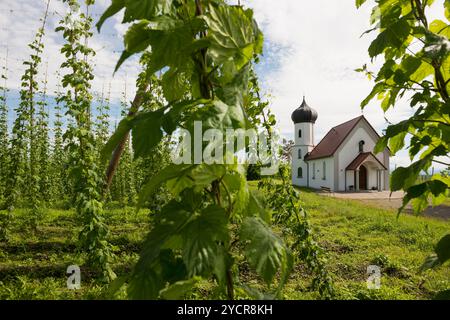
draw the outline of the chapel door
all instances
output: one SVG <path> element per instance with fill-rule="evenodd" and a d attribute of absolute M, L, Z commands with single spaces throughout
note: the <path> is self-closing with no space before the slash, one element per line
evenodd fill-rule
<path fill-rule="evenodd" d="M 361 165 L 359 171 L 359 189 L 362 190 L 367 190 L 367 170 L 365 166 L 363 165 Z"/>

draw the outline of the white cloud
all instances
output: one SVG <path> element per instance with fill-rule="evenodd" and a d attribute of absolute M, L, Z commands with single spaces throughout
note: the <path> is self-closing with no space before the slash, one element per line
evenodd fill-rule
<path fill-rule="evenodd" d="M 279 121 L 279 129 L 284 134 L 292 136 L 293 126 L 290 119 L 291 112 L 300 105 L 303 93 L 307 96 L 308 103 L 319 112 L 319 118 L 316 125 L 316 137 L 320 138 L 333 126 L 361 114 L 360 103 L 371 90 L 372 84 L 363 76 L 352 71 L 370 61 L 366 51 L 374 35 L 359 36 L 369 27 L 370 4 L 357 11 L 353 0 L 316 0 L 312 1 L 298 0 L 259 0 L 246 2 L 254 9 L 257 20 L 263 29 L 266 39 L 265 57 L 258 68 L 264 88 L 273 95 L 272 104 L 273 110 Z M 27 46 L 32 40 L 40 24 L 39 18 L 43 16 L 46 0 L 2 0 L 0 4 L 0 64 L 3 65 L 7 47 L 9 51 L 9 87 L 17 89 L 20 85 L 20 78 L 24 69 L 21 61 L 28 58 L 30 50 Z M 99 93 L 111 83 L 111 98 L 120 98 L 126 82 L 128 98 L 130 101 L 135 90 L 135 79 L 139 68 L 135 58 L 124 64 L 115 77 L 111 78 L 116 63 L 122 50 L 122 36 L 126 29 L 121 23 L 121 16 L 117 15 L 107 21 L 100 35 L 95 31 L 90 43 L 97 53 L 93 60 L 96 78 L 93 83 L 93 89 Z M 48 63 L 49 82 L 49 93 L 56 89 L 57 79 L 53 76 L 64 59 L 59 52 L 63 41 L 61 34 L 53 31 L 66 11 L 66 5 L 60 1 L 52 0 L 46 29 L 44 63 Z M 383 113 L 377 103 L 372 103 L 364 110 L 364 114 L 379 132 L 386 127 Z M 387 113 L 386 117 L 393 122 L 401 120 L 411 112 L 406 100 L 396 106 L 394 110 Z M 97 0 L 91 11 L 96 21 L 110 2 L 109 0 Z M 409 161 L 405 153 L 401 153 L 393 162 L 404 165 Z M 442 18 L 441 0 L 432 11 L 433 15 Z"/>
<path fill-rule="evenodd" d="M 361 114 L 360 103 L 369 93 L 373 85 L 366 77 L 353 71 L 370 61 L 367 50 L 376 34 L 371 34 L 360 37 L 369 27 L 370 5 L 365 5 L 357 11 L 354 0 L 339 1 L 325 0 L 304 1 L 282 0 L 260 0 L 245 2 L 254 9 L 256 18 L 264 32 L 266 40 L 266 52 L 267 58 L 262 60 L 262 64 L 267 63 L 275 65 L 271 68 L 258 67 L 265 89 L 272 94 L 272 110 L 278 118 L 280 131 L 289 137 L 293 137 L 293 125 L 290 118 L 292 111 L 300 105 L 304 93 L 309 105 L 318 111 L 319 116 L 315 129 L 317 138 L 321 139 L 331 127 L 358 116 Z M 385 117 L 392 122 L 398 122 L 412 113 L 406 99 L 396 105 L 395 109 L 384 114 L 377 102 L 373 102 L 364 109 L 363 113 L 379 132 L 387 127 Z M 404 165 L 410 162 L 406 152 L 402 152 L 392 159 L 393 165 Z M 434 6 L 432 14 L 436 16 L 443 12 L 442 7 Z M 379 68 L 380 62 L 375 61 L 373 69 Z M 272 47 L 276 48 L 274 57 Z"/>
<path fill-rule="evenodd" d="M 24 70 L 23 61 L 30 58 L 31 50 L 27 46 L 33 39 L 38 29 L 43 23 L 39 20 L 44 16 L 46 1 L 42 0 L 38 1 L 24 0 L 3 0 L 0 5 L 0 26 L 1 30 L 0 37 L 0 64 L 4 64 L 7 49 L 9 53 L 8 61 L 9 71 L 8 87 L 15 89 L 20 88 L 20 78 Z M 114 18 L 105 23 L 105 27 L 100 34 L 95 30 L 93 35 L 88 44 L 96 51 L 96 55 L 92 59 L 95 77 L 92 86 L 93 90 L 99 93 L 111 83 L 111 98 L 120 99 L 126 83 L 128 96 L 130 100 L 135 91 L 135 80 L 139 69 L 135 59 L 125 63 L 116 75 L 112 77 L 115 65 L 123 48 L 122 41 L 122 36 L 125 30 L 120 24 L 120 19 Z M 57 79 L 54 75 L 59 71 L 64 74 L 64 70 L 60 70 L 60 66 L 65 58 L 59 53 L 64 40 L 61 33 L 54 31 L 67 10 L 67 5 L 59 1 L 51 0 L 45 31 L 46 32 L 43 42 L 45 46 L 42 59 L 41 71 L 38 75 L 42 78 L 47 64 L 49 77 L 49 93 L 56 91 Z M 94 22 L 98 19 L 110 1 L 104 0 L 98 2 L 90 10 L 94 17 Z"/>

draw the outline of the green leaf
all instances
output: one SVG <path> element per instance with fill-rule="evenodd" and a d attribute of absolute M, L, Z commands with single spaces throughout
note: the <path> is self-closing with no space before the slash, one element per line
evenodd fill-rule
<path fill-rule="evenodd" d="M 152 50 L 147 72 L 152 73 L 167 67 L 172 67 L 177 68 L 172 72 L 179 72 L 182 70 L 189 69 L 188 65 L 191 61 L 187 58 L 194 52 L 205 46 L 207 43 L 195 40 L 195 36 L 205 28 L 202 20 L 197 17 L 187 21 L 178 20 L 167 17 L 161 17 L 151 21 L 151 46 Z M 166 91 L 164 95 L 169 95 Z"/>
<path fill-rule="evenodd" d="M 433 298 L 433 300 L 450 300 L 450 289 L 449 289 L 438 292 Z M 449 19 L 450 21 L 450 18 Z"/>
<path fill-rule="evenodd" d="M 206 105 L 195 113 L 189 120 L 186 125 L 189 130 L 193 133 L 193 126 L 195 121 L 202 121 L 202 128 L 204 132 L 209 129 L 216 129 L 223 130 L 232 128 L 235 129 L 241 128 L 245 129 L 247 121 L 243 109 L 237 105 L 232 105 L 230 106 L 223 102 L 216 99 L 210 104 Z"/>
<path fill-rule="evenodd" d="M 170 104 L 168 111 L 164 115 L 162 122 L 162 126 L 164 130 L 167 134 L 172 134 L 180 125 L 184 120 L 184 112 L 189 113 L 193 109 L 201 105 L 207 104 L 211 102 L 210 100 L 202 99 L 198 99 L 196 100 L 185 100 L 181 102 Z"/>
<path fill-rule="evenodd" d="M 405 82 L 408 82 L 412 75 L 415 74 L 422 64 L 422 60 L 419 59 L 413 56 L 407 55 L 406 55 L 402 61 L 400 65 L 400 69 L 397 70 L 395 75 L 394 78 L 394 82 L 400 86 L 403 86 Z"/>
<path fill-rule="evenodd" d="M 240 239 L 245 245 L 245 255 L 249 263 L 264 280 L 267 284 L 271 283 L 276 273 L 280 270 L 282 277 L 286 274 L 290 272 L 290 268 L 291 254 L 289 250 L 278 236 L 274 234 L 270 228 L 259 218 L 252 217 L 244 219 L 240 233 Z"/>
<path fill-rule="evenodd" d="M 389 139 L 385 136 L 382 136 L 377 142 L 374 148 L 374 153 L 377 154 L 384 151 L 387 148 Z"/>
<path fill-rule="evenodd" d="M 446 19 L 450 21 L 450 0 L 445 0 L 444 3 L 445 13 Z"/>
<path fill-rule="evenodd" d="M 415 214 L 419 214 L 425 210 L 429 205 L 428 193 L 425 193 L 418 197 L 412 199 L 411 203 L 412 205 L 413 210 Z"/>
<path fill-rule="evenodd" d="M 391 183 L 390 183 L 392 191 L 396 191 L 400 190 L 406 185 L 411 185 L 416 181 L 416 177 L 414 176 L 412 171 L 411 168 L 398 167 L 397 169 L 392 172 L 391 177 Z"/>
<path fill-rule="evenodd" d="M 155 270 L 151 268 L 147 268 L 146 272 L 141 272 L 137 273 L 135 269 L 135 274 L 130 280 L 129 286 L 127 288 L 127 293 L 130 298 L 134 300 L 154 300 L 158 298 L 160 290 L 164 287 L 164 284 L 161 277 L 159 275 Z"/>
<path fill-rule="evenodd" d="M 411 80 L 416 82 L 420 82 L 426 78 L 434 73 L 434 69 L 430 63 L 423 61 L 420 66 L 410 77 Z"/>
<path fill-rule="evenodd" d="M 450 259 L 450 234 L 448 234 L 442 238 L 438 243 L 436 246 L 435 251 L 436 253 L 440 263 L 443 264 Z"/>
<path fill-rule="evenodd" d="M 258 199 L 254 191 L 251 190 L 249 193 L 249 200 L 247 209 L 246 214 L 247 212 L 247 216 L 257 216 L 263 221 L 266 223 L 270 223 L 272 217 L 270 211 L 265 209 Z"/>
<path fill-rule="evenodd" d="M 450 39 L 450 25 L 441 20 L 434 20 L 430 25 L 429 30 L 430 28 L 430 31 L 443 36 L 447 38 L 448 39 Z"/>
<path fill-rule="evenodd" d="M 361 107 L 362 109 L 367 106 L 372 99 L 379 94 L 385 91 L 386 90 L 385 85 L 385 84 L 380 82 L 375 85 L 371 92 L 361 103 Z"/>
<path fill-rule="evenodd" d="M 101 156 L 102 162 L 104 162 L 108 160 L 111 156 L 113 152 L 116 148 L 120 142 L 128 133 L 131 129 L 132 125 L 130 119 L 128 118 L 124 118 L 119 124 L 116 130 L 110 138 L 103 148 L 101 152 Z"/>
<path fill-rule="evenodd" d="M 404 132 L 389 139 L 389 147 L 393 155 L 394 154 L 395 154 L 404 147 L 405 143 L 405 139 L 407 132 Z"/>
<path fill-rule="evenodd" d="M 215 265 L 220 257 L 225 258 L 219 254 L 220 247 L 228 244 L 229 239 L 228 228 L 228 219 L 225 210 L 221 207 L 215 205 L 211 205 L 205 209 L 185 227 L 182 234 L 183 240 L 183 259 L 188 269 L 189 276 L 202 275 L 214 269 L 219 270 L 224 270 L 227 268 L 219 268 Z M 220 279 L 224 279 L 224 275 L 218 275 Z"/>
<path fill-rule="evenodd" d="M 143 245 L 143 249 L 131 276 L 128 288 L 128 293 L 132 299 L 156 299 L 165 285 L 165 281 L 162 277 L 159 255 L 163 246 L 171 238 L 181 232 L 184 227 L 189 221 L 192 215 L 191 213 L 185 210 L 183 204 L 175 201 L 170 201 L 155 218 L 156 223 L 148 235 Z"/>
<path fill-rule="evenodd" d="M 173 284 L 161 291 L 160 295 L 162 299 L 169 300 L 178 300 L 183 298 L 185 294 L 193 288 L 201 279 L 200 277 L 194 277 L 192 278 L 187 280 L 179 281 Z"/>
<path fill-rule="evenodd" d="M 225 175 L 222 181 L 226 187 L 229 192 L 234 195 L 233 206 L 233 212 L 234 216 L 239 215 L 246 212 L 249 202 L 250 196 L 250 192 L 245 175 L 240 172 L 235 171 Z"/>
<path fill-rule="evenodd" d="M 102 26 L 105 21 L 105 20 L 114 15 L 124 8 L 126 0 L 112 0 L 112 1 L 111 5 L 107 8 L 100 18 L 96 25 L 98 31 L 100 32 Z"/>
<path fill-rule="evenodd" d="M 368 0 L 357 0 L 354 2 L 356 2 L 356 6 L 358 9 Z"/>
<path fill-rule="evenodd" d="M 137 20 L 145 19 L 150 20 L 160 15 L 169 14 L 174 10 L 173 0 L 126 0 L 126 9 L 124 15 L 123 23 L 131 22 Z"/>
<path fill-rule="evenodd" d="M 188 91 L 188 83 L 186 74 L 180 70 L 172 68 L 164 74 L 162 80 L 162 86 L 164 94 L 165 99 L 169 102 L 180 100 Z"/>
<path fill-rule="evenodd" d="M 202 188 L 210 185 L 214 181 L 220 179 L 225 175 L 226 171 L 225 167 L 222 165 L 214 165 L 216 164 L 210 165 L 202 164 L 195 167 L 192 171 L 192 175 L 196 185 L 200 186 Z"/>
<path fill-rule="evenodd" d="M 222 64 L 232 58 L 235 64 L 237 70 L 239 70 L 251 60 L 254 55 L 262 52 L 263 37 L 256 23 L 253 19 L 253 12 L 249 9 L 245 10 L 240 6 L 231 6 L 219 5 L 215 6 L 211 4 L 209 7 L 208 13 L 204 18 L 209 28 L 208 35 L 211 45 L 208 52 L 218 65 Z"/>
<path fill-rule="evenodd" d="M 117 63 L 114 72 L 118 70 L 124 61 L 134 54 L 141 52 L 147 49 L 150 45 L 152 41 L 151 35 L 152 35 L 151 31 L 149 28 L 149 20 L 143 20 L 139 22 L 132 25 L 127 31 L 124 37 L 124 43 L 125 49 L 122 54 Z"/>
<path fill-rule="evenodd" d="M 410 30 L 410 26 L 406 17 L 398 20 L 392 24 L 379 34 L 375 40 L 371 44 L 369 48 L 369 54 L 372 59 L 385 51 L 385 49 L 392 47 L 395 48 L 400 48 L 404 43 L 408 37 Z"/>
<path fill-rule="evenodd" d="M 132 142 L 134 153 L 135 158 L 145 157 L 151 153 L 153 149 L 161 140 L 163 136 L 163 133 L 161 128 L 164 114 L 165 107 L 156 111 L 140 113 L 133 118 L 132 123 L 132 135 L 133 139 Z"/>
<path fill-rule="evenodd" d="M 176 165 L 172 164 L 162 170 L 157 174 L 150 179 L 143 187 L 139 195 L 139 199 L 137 207 L 140 208 L 145 202 L 157 189 L 161 184 L 171 179 L 177 178 L 182 175 L 186 172 L 192 170 L 193 165 Z"/>
<path fill-rule="evenodd" d="M 203 164 L 199 165 L 193 165 L 189 168 L 180 173 L 175 177 L 168 182 L 168 187 L 172 194 L 176 196 L 180 194 L 185 189 L 193 188 L 198 191 L 202 191 L 202 190 L 210 185 L 213 181 L 221 179 L 225 174 L 225 168 L 221 165 L 212 165 Z"/>

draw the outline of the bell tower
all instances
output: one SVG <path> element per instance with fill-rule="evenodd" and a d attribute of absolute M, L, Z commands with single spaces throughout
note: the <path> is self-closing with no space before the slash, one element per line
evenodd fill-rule
<path fill-rule="evenodd" d="M 306 104 L 305 96 L 303 97 L 303 101 L 300 107 L 293 111 L 291 118 L 294 124 L 294 145 L 292 149 L 292 181 L 293 185 L 302 186 L 308 186 L 308 166 L 304 159 L 307 154 L 313 150 L 314 146 L 314 125 L 318 117 L 317 112 Z"/>

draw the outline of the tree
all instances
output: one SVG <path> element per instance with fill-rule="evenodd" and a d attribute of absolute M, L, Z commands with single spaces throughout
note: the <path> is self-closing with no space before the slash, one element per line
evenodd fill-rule
<path fill-rule="evenodd" d="M 82 221 L 82 230 L 80 234 L 81 246 L 87 254 L 87 265 L 102 273 L 102 280 L 108 281 L 115 277 L 109 263 L 112 255 L 110 246 L 107 241 L 108 229 L 104 222 L 101 189 L 103 185 L 103 179 L 98 173 L 98 165 L 96 160 L 95 139 L 92 128 L 91 109 L 92 96 L 90 92 L 93 77 L 92 68 L 89 63 L 89 58 L 96 53 L 88 45 L 88 39 L 92 36 L 91 27 L 92 19 L 88 12 L 88 7 L 94 3 L 90 0 L 86 0 L 87 13 L 81 13 L 79 3 L 75 0 L 69 0 L 70 11 L 60 22 L 60 26 L 56 30 L 62 32 L 66 41 L 60 52 L 65 55 L 66 61 L 62 63 L 61 68 L 68 71 L 62 78 L 62 86 L 67 90 L 61 98 L 66 107 L 68 117 L 72 119 L 64 136 L 69 159 L 70 173 L 74 186 L 76 210 Z"/>
<path fill-rule="evenodd" d="M 5 64 L 1 70 L 0 79 L 3 82 L 0 86 L 0 159 L 0 210 L 3 208 L 5 199 L 4 197 L 8 189 L 8 171 L 10 166 L 9 145 L 8 120 L 8 111 L 7 96 L 8 90 L 7 86 L 8 70 L 8 48 L 5 59 Z M 12 217 L 11 210 L 6 213 L 0 213 L 0 241 L 7 241 L 9 238 L 9 228 Z"/>
<path fill-rule="evenodd" d="M 60 78 L 59 73 L 57 76 L 57 89 L 55 92 L 55 119 L 53 123 L 53 130 L 54 136 L 51 155 L 51 193 L 53 201 L 59 201 L 64 199 L 73 192 L 68 180 L 67 171 L 65 167 L 68 163 L 67 154 L 65 151 L 63 137 L 64 132 L 63 127 L 64 116 L 63 114 L 62 105 L 64 102 L 64 96 L 61 91 Z"/>
<path fill-rule="evenodd" d="M 38 108 L 36 127 L 37 161 L 39 164 L 39 169 L 38 173 L 39 179 L 39 197 L 43 204 L 49 204 L 51 200 L 51 193 L 50 164 L 48 160 L 50 157 L 50 147 L 48 121 L 49 116 L 48 112 L 47 91 L 48 76 L 46 67 L 43 83 L 42 84 L 43 88 L 40 93 L 41 99 L 37 102 Z"/>
<path fill-rule="evenodd" d="M 12 129 L 12 134 L 10 154 L 10 165 L 8 169 L 8 179 L 7 206 L 12 212 L 20 197 L 29 199 L 31 208 L 30 216 L 32 227 L 36 227 L 36 223 L 40 213 L 40 204 L 37 196 L 39 192 L 39 184 L 37 156 L 35 138 L 35 96 L 38 91 L 38 83 L 36 79 L 43 49 L 42 39 L 44 35 L 45 26 L 48 13 L 49 2 L 48 0 L 44 16 L 42 20 L 42 25 L 38 30 L 33 40 L 28 46 L 32 51 L 30 58 L 22 63 L 26 66 L 25 71 L 21 78 L 20 102 L 19 106 L 15 109 L 16 117 Z"/>
<path fill-rule="evenodd" d="M 165 99 L 168 103 L 164 107 L 150 111 L 143 110 L 122 120 L 117 129 L 107 144 L 104 153 L 110 156 L 131 130 L 135 157 L 144 158 L 151 153 L 164 136 L 173 134 L 177 129 L 187 129 L 193 137 L 194 121 L 203 121 L 203 130 L 216 129 L 223 133 L 228 129 L 244 129 L 253 127 L 244 111 L 244 98 L 248 92 L 248 79 L 252 60 L 262 52 L 263 36 L 254 19 L 252 10 L 215 0 L 203 0 L 145 1 L 145 11 L 140 0 L 120 1 L 115 0 L 99 20 L 98 27 L 109 17 L 125 9 L 123 23 L 132 23 L 124 38 L 125 48 L 116 69 L 131 55 L 142 52 L 151 47 L 149 60 L 145 67 L 149 77 L 159 71 L 162 75 L 162 86 Z M 153 216 L 152 227 L 145 242 L 138 262 L 128 280 L 128 295 L 135 298 L 179 298 L 193 287 L 200 277 L 215 279 L 219 289 L 229 300 L 234 298 L 235 288 L 239 283 L 234 250 L 240 251 L 248 262 L 267 284 L 271 284 L 279 271 L 280 278 L 278 285 L 272 294 L 279 295 L 292 267 L 292 255 L 281 239 L 270 229 L 267 215 L 247 186 L 244 167 L 237 164 L 187 164 L 170 164 L 149 180 L 140 192 L 139 203 L 145 202 L 160 185 L 168 185 L 174 198 Z"/>
<path fill-rule="evenodd" d="M 5 64 L 1 70 L 0 79 L 3 83 L 0 86 L 0 170 L 0 209 L 4 200 L 3 197 L 6 192 L 7 186 L 6 182 L 7 178 L 7 171 L 9 163 L 9 152 L 8 154 L 9 146 L 8 119 L 8 113 L 7 96 L 8 90 L 7 86 L 8 68 L 8 50 L 5 59 Z"/>
<path fill-rule="evenodd" d="M 408 96 L 414 115 L 396 124 L 390 124 L 384 135 L 375 148 L 375 154 L 388 146 L 393 154 L 405 147 L 408 136 L 411 142 L 406 146 L 412 161 L 411 165 L 397 168 L 391 175 L 391 191 L 404 190 L 406 193 L 399 214 L 410 201 L 416 213 L 426 209 L 431 199 L 433 205 L 440 205 L 449 196 L 450 178 L 436 173 L 428 180 L 423 182 L 418 179 L 421 172 L 429 170 L 434 162 L 448 165 L 450 146 L 450 52 L 450 0 L 445 0 L 443 9 L 448 22 L 440 20 L 429 21 L 428 9 L 435 1 L 419 0 L 402 0 L 398 1 L 378 0 L 373 10 L 371 21 L 374 27 L 367 32 L 379 31 L 377 36 L 368 49 L 371 58 L 382 56 L 385 62 L 377 73 L 370 72 L 366 66 L 358 70 L 375 79 L 375 85 L 371 93 L 361 104 L 363 108 L 376 96 L 381 102 L 381 106 L 384 111 L 394 107 L 401 98 Z M 435 262 L 440 265 L 450 258 L 450 235 L 441 240 L 444 244 L 438 244 Z M 359 8 L 367 0 L 356 0 L 356 4 Z"/>

